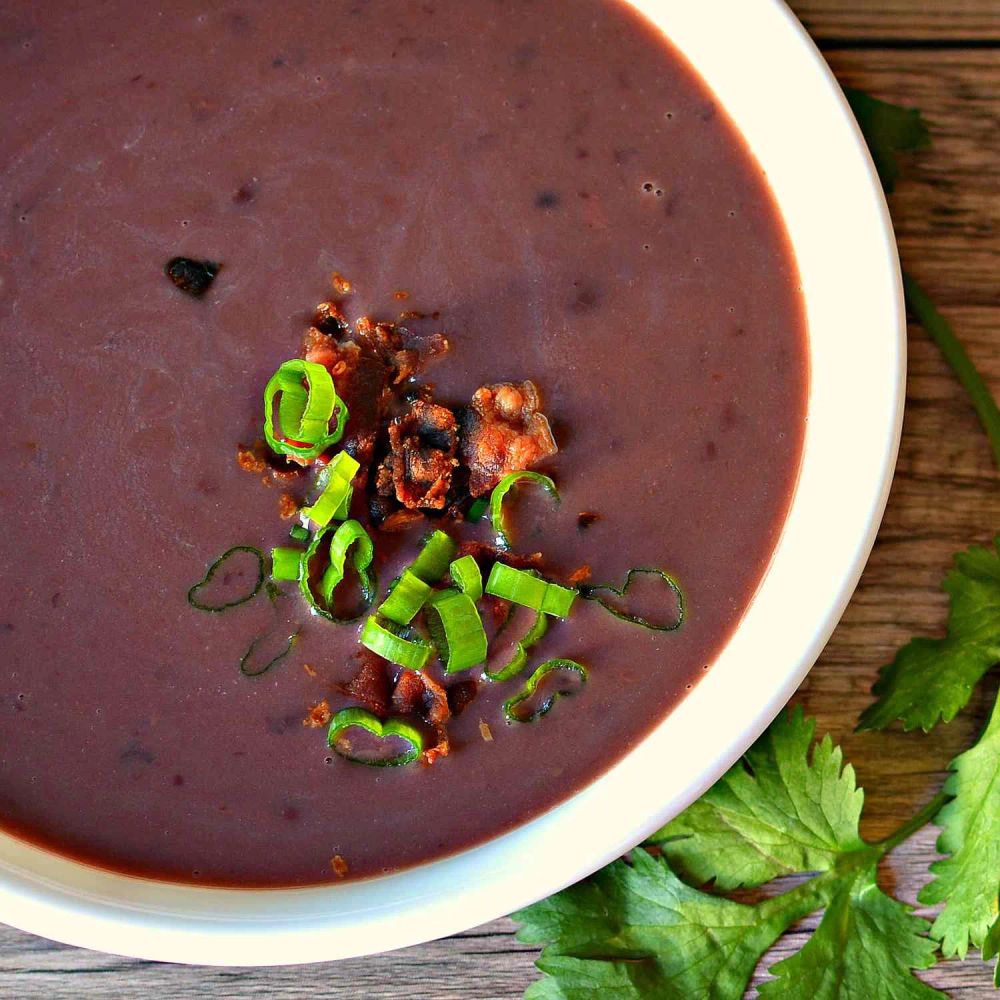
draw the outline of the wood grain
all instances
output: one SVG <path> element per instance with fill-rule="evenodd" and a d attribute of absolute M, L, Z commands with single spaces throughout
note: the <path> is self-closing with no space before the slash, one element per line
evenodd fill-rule
<path fill-rule="evenodd" d="M 844 745 L 869 793 L 864 832 L 873 837 L 885 835 L 935 794 L 948 761 L 974 738 L 996 689 L 996 678 L 975 696 L 969 711 L 933 734 L 854 734 L 852 730 L 877 669 L 911 634 L 941 634 L 945 601 L 938 586 L 954 551 L 970 543 L 985 543 L 1000 526 L 1000 497 L 988 447 L 968 403 L 936 350 L 918 328 L 911 329 L 908 404 L 899 467 L 882 530 L 863 580 L 838 630 L 795 699 Z M 837 47 L 827 54 L 841 78 L 889 99 L 922 106 L 934 130 L 935 148 L 916 157 L 892 204 L 906 267 L 925 284 L 951 320 L 994 389 L 1000 390 L 1000 195 L 1000 64 L 994 51 L 980 49 L 936 51 Z M 516 942 L 511 921 L 503 920 L 453 938 L 373 958 L 304 968 L 215 970 L 143 963 L 64 947 L 0 927 L 0 997 L 55 1000 L 155 994 L 161 1000 L 197 997 L 260 997 L 309 1000 L 317 996 L 379 1000 L 493 1000 L 519 997 L 533 977 L 534 950 Z M 851 38 L 997 37 L 997 0 L 962 0 L 958 2 L 801 0 L 797 6 L 820 33 Z M 928 829 L 896 851 L 884 868 L 884 884 L 912 903 L 933 857 L 934 830 Z M 945 962 L 922 977 L 958 1000 L 994 996 L 985 964 Z M 815 918 L 780 942 L 758 971 L 801 946 Z"/>

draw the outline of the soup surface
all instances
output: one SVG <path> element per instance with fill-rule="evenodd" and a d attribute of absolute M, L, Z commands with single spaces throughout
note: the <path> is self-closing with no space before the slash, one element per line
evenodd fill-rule
<path fill-rule="evenodd" d="M 0 824 L 13 833 L 104 866 L 169 879 L 240 885 L 289 885 L 331 881 L 335 855 L 353 877 L 382 873 L 470 846 L 543 812 L 596 777 L 639 741 L 706 671 L 754 595 L 781 527 L 799 463 L 807 382 L 804 321 L 794 262 L 763 174 L 713 95 L 655 29 L 619 0 L 358 0 L 155 4 L 11 0 L 0 10 L 0 192 L 0 369 L 5 400 L 0 668 Z M 536 646 L 532 661 L 569 656 L 589 666 L 589 683 L 535 723 L 504 724 L 501 706 L 524 681 L 479 685 L 474 702 L 449 723 L 451 754 L 429 766 L 370 768 L 340 758 L 303 717 L 323 697 L 334 710 L 353 703 L 339 688 L 357 672 L 357 630 L 313 618 L 295 590 L 211 616 L 188 607 L 186 591 L 230 545 L 287 546 L 289 522 L 278 518 L 280 489 L 238 467 L 236 448 L 260 437 L 262 386 L 283 360 L 297 356 L 315 304 L 329 296 L 333 271 L 354 283 L 344 310 L 395 319 L 401 309 L 440 314 L 414 324 L 447 334 L 452 350 L 424 372 L 440 401 L 465 404 L 481 384 L 533 379 L 561 450 L 543 465 L 563 493 L 558 509 L 532 498 L 511 508 L 519 550 L 544 550 L 546 565 L 563 578 L 586 563 L 593 582 L 620 582 L 631 566 L 664 567 L 681 581 L 689 614 L 677 632 L 653 632 L 621 621 L 585 599 Z M 251 638 L 301 630 L 293 652 L 257 678 L 238 669 Z M 176 254 L 223 263 L 203 297 L 184 295 L 163 274 Z M 412 558 L 423 529 L 376 539 L 380 582 Z"/>

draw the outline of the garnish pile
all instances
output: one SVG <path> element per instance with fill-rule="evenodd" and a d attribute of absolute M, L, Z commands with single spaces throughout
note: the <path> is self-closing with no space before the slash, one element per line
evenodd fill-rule
<path fill-rule="evenodd" d="M 560 696 L 575 692 L 587 680 L 588 668 L 572 659 L 554 658 L 532 665 L 532 651 L 553 622 L 569 618 L 578 597 L 592 600 L 623 621 L 662 632 L 677 629 L 684 619 L 683 594 L 664 569 L 633 568 L 621 587 L 588 584 L 586 566 L 565 580 L 553 580 L 541 553 L 515 554 L 505 517 L 504 500 L 523 485 L 538 487 L 558 504 L 557 486 L 550 477 L 529 469 L 558 451 L 536 387 L 531 381 L 482 385 L 467 405 L 452 408 L 435 400 L 433 386 L 421 378 L 428 364 L 450 351 L 445 336 L 417 337 L 403 326 L 362 317 L 350 325 L 339 300 L 322 302 L 306 335 L 302 356 L 282 363 L 263 390 L 263 439 L 237 453 L 240 466 L 286 484 L 297 483 L 310 499 L 302 506 L 290 492 L 282 495 L 281 516 L 294 520 L 287 544 L 266 555 L 246 546 L 234 546 L 209 567 L 205 579 L 190 589 L 188 603 L 202 611 L 222 611 L 254 598 L 266 584 L 273 597 L 282 585 L 293 584 L 311 613 L 335 626 L 357 628 L 361 651 L 359 672 L 342 690 L 349 704 L 333 713 L 327 699 L 311 707 L 305 724 L 326 729 L 328 746 L 349 761 L 381 767 L 433 762 L 450 752 L 447 721 L 474 700 L 479 683 L 518 683 L 501 708 L 507 724 L 531 722 L 547 714 Z M 409 564 L 381 591 L 376 575 L 376 548 L 385 538 L 422 526 L 427 529 Z M 664 584 L 670 610 L 665 622 L 654 623 L 619 606 L 635 574 L 652 574 Z M 212 582 L 230 559 L 256 555 L 252 589 L 237 599 L 211 600 Z M 297 631 L 270 660 L 253 643 L 240 664 L 245 676 L 264 674 L 294 647 Z M 470 537 L 466 527 L 488 517 L 495 538 L 489 543 Z M 436 658 L 445 676 L 464 675 L 454 684 L 443 683 L 426 670 Z M 581 525 L 597 516 L 589 511 L 580 515 Z"/>

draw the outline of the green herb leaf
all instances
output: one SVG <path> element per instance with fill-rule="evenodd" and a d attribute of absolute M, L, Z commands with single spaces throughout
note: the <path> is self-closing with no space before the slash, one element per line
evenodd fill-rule
<path fill-rule="evenodd" d="M 1000 954 L 1000 916 L 993 925 L 989 932 L 982 948 L 982 956 L 985 961 L 995 958 Z M 994 984 L 1000 989 L 1000 960 L 998 960 L 994 970 Z"/>
<path fill-rule="evenodd" d="M 652 837 L 676 869 L 699 884 L 714 879 L 719 889 L 759 885 L 775 877 L 791 873 L 830 870 L 839 855 L 864 848 L 858 830 L 864 794 L 856 785 L 852 766 L 843 767 L 842 752 L 826 735 L 809 756 L 816 724 L 799 709 L 780 718 L 745 756 L 698 801 Z"/>
<path fill-rule="evenodd" d="M 898 157 L 900 153 L 915 151 L 930 146 L 930 134 L 919 110 L 905 108 L 879 100 L 862 91 L 850 88 L 844 88 L 845 95 L 858 122 L 870 151 L 885 192 L 892 192 L 900 172 Z"/>
<path fill-rule="evenodd" d="M 922 983 L 911 974 L 911 969 L 926 969 L 935 964 L 935 944 L 924 935 L 928 922 L 909 913 L 909 908 L 882 893 L 876 885 L 876 869 L 874 865 L 858 873 L 854 880 L 844 882 L 828 905 L 821 923 L 801 951 L 771 967 L 769 971 L 777 979 L 762 984 L 759 992 L 762 1000 L 846 1000 L 852 998 L 871 1000 L 932 1000 L 946 996 Z"/>
<path fill-rule="evenodd" d="M 1000 540 L 998 536 L 993 548 L 973 547 L 955 556 L 956 568 L 949 573 L 943 585 L 951 600 L 947 638 L 937 640 L 918 637 L 901 648 L 892 663 L 883 668 L 873 690 L 879 699 L 860 716 L 859 729 L 882 729 L 898 718 L 907 730 L 919 727 L 928 732 L 940 719 L 948 723 L 964 707 L 979 680 L 1000 658 Z"/>
<path fill-rule="evenodd" d="M 936 821 L 942 826 L 937 849 L 948 857 L 932 865 L 931 870 L 937 877 L 920 892 L 919 901 L 931 905 L 945 903 L 944 909 L 933 924 L 932 935 L 939 940 L 945 955 L 965 957 L 970 944 L 983 948 L 984 958 L 996 954 L 1000 934 L 997 930 L 1000 883 L 1000 702 L 999 698 L 987 727 L 978 743 L 953 761 L 945 791 L 955 797 L 939 813 Z"/>

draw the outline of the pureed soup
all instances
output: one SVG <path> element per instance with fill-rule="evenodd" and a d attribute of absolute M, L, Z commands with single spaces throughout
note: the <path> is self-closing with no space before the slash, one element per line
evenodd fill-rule
<path fill-rule="evenodd" d="M 782 525 L 800 459 L 807 380 L 803 311 L 792 254 L 763 174 L 715 98 L 659 33 L 618 0 L 174 4 L 13 2 L 0 14 L 0 90 L 4 95 L 0 295 L 6 415 L 0 689 L 0 820 L 7 831 L 105 867 L 159 878 L 241 886 L 306 884 L 387 872 L 467 847 L 538 815 L 590 782 L 641 740 L 707 671 L 758 586 Z"/>

